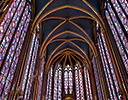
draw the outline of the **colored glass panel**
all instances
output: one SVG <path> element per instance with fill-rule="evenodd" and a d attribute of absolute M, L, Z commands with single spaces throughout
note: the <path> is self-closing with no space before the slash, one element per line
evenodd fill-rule
<path fill-rule="evenodd" d="M 72 70 L 70 66 L 68 65 L 66 66 L 65 67 L 64 78 L 64 82 L 65 94 L 69 94 L 67 93 L 72 94 L 73 90 L 73 85 L 72 74 Z"/>
<path fill-rule="evenodd" d="M 62 72 L 60 64 L 58 70 L 59 70 L 58 73 L 59 77 L 58 75 L 58 99 L 56 100 L 62 100 Z"/>
<path fill-rule="evenodd" d="M 88 80 L 87 71 L 85 66 L 84 69 L 85 80 L 86 92 L 87 100 L 89 100 L 90 96 L 89 95 L 89 91 Z"/>
<path fill-rule="evenodd" d="M 122 10 L 122 9 L 119 4 L 117 0 L 111 0 L 112 3 L 121 21 L 127 33 L 128 31 L 128 18 L 127 20 L 126 16 Z M 127 8 L 126 9 L 127 11 Z"/>
<path fill-rule="evenodd" d="M 28 59 L 26 61 L 26 65 L 25 63 L 26 69 L 25 67 L 25 72 L 22 85 L 22 90 L 24 91 L 27 78 L 29 67 L 31 60 L 33 47 L 34 45 L 35 35 L 34 33 L 32 40 L 29 53 L 28 54 Z M 35 31 L 35 33 L 36 33 L 36 32 Z"/>
<path fill-rule="evenodd" d="M 69 71 L 69 93 L 72 94 L 73 90 L 73 81 L 72 78 L 73 80 L 72 74 L 72 70 L 70 66 Z"/>
<path fill-rule="evenodd" d="M 6 62 L 3 67 L 6 67 L 7 63 L 9 68 L 10 65 L 12 60 L 11 58 L 10 60 L 10 57 L 13 58 L 15 51 L 15 50 L 17 47 L 18 43 L 20 39 L 20 35 L 21 36 L 24 34 L 21 35 L 22 29 L 24 28 L 24 24 L 26 19 L 26 17 L 28 14 L 28 7 L 26 7 L 25 13 L 24 13 L 18 28 L 16 33 L 13 39 L 13 41 L 10 48 L 8 55 L 5 62 Z M 3 68 L 2 73 L 5 73 L 5 71 Z M 9 60 L 9 64 L 8 62 Z M 27 12 L 27 13 L 26 14 L 26 12 Z"/>
<path fill-rule="evenodd" d="M 31 65 L 30 63 L 30 68 L 28 76 L 27 84 L 26 87 L 25 94 L 24 98 L 27 100 L 29 100 L 30 93 L 33 79 L 34 78 L 33 75 L 34 77 L 34 72 L 36 60 L 38 48 L 39 40 L 38 42 L 39 35 L 39 33 L 36 38 L 35 44 L 32 56 Z"/>
<path fill-rule="evenodd" d="M 11 20 L 11 19 L 13 16 L 16 10 L 16 8 L 17 8 L 20 1 L 21 0 L 14 0 L 9 8 L 9 9 L 6 14 L 3 20 L 0 25 L 0 42 L 2 38 L 4 34 L 4 33 L 6 30 Z"/>
<path fill-rule="evenodd" d="M 62 100 L 62 72 L 61 65 L 58 65 L 58 66 L 55 73 L 54 82 L 54 97 L 53 95 L 54 100 Z"/>
<path fill-rule="evenodd" d="M 79 74 L 76 66 L 75 69 L 75 83 L 76 87 L 75 85 L 76 91 L 76 96 L 77 100 L 80 100 L 80 94 L 79 81 Z"/>
<path fill-rule="evenodd" d="M 56 70 L 54 80 L 54 100 L 57 100 L 57 94 L 58 90 L 57 87 L 58 75 L 58 70 Z"/>
<path fill-rule="evenodd" d="M 113 100 L 112 92 L 110 86 L 108 76 L 105 68 L 104 70 L 107 82 L 110 95 L 111 99 Z M 103 66 L 105 66 L 104 60 L 102 52 L 99 41 L 98 40 L 98 45 L 100 53 Z"/>
<path fill-rule="evenodd" d="M 79 80 L 80 86 L 79 84 L 80 88 L 80 94 L 81 100 L 84 100 L 84 94 L 83 85 L 83 81 L 81 71 L 79 69 Z"/>
<path fill-rule="evenodd" d="M 21 51 L 22 45 L 23 45 L 24 39 L 26 35 L 26 31 L 28 27 L 28 25 L 30 20 L 30 16 L 27 15 L 30 15 L 30 13 L 28 14 L 27 10 L 28 11 L 28 7 L 26 7 L 26 9 L 25 9 L 25 13 L 23 14 L 23 17 L 22 17 L 19 27 L 18 27 L 17 34 L 16 34 L 17 36 L 14 37 L 14 40 L 12 44 L 12 46 L 11 49 L 9 50 L 9 55 L 7 56 L 7 58 L 6 58 L 6 63 L 4 65 L 2 70 L 2 73 L 4 73 L 4 76 L 7 77 L 7 79 L 4 78 L 4 80 L 1 81 L 9 80 L 9 84 L 11 84 L 14 74 L 18 60 Z M 10 89 L 10 85 L 7 84 L 5 84 L 4 91 L 3 91 L 2 96 L 3 98 L 7 98 L 8 95 L 8 93 L 10 90 L 9 89 Z M 5 82 L 2 82 L 1 91 Z M 22 21 L 23 18 L 27 20 L 25 22 Z M 28 19 L 26 19 L 26 16 L 28 16 Z M 7 73 L 8 73 L 8 76 L 7 76 Z M 21 32 L 21 30 L 23 31 Z M 15 40 L 17 40 L 16 42 Z M 7 86 L 8 88 L 6 88 Z M 15 51 L 15 54 L 14 51 Z M 21 27 L 23 27 L 21 28 Z M 20 35 L 20 34 L 22 34 Z M 14 46 L 16 46 L 14 47 Z M 27 13 L 26 13 L 27 12 Z M 25 24 L 24 23 L 25 23 Z M 18 33 L 19 32 L 19 33 Z M 12 52 L 13 51 L 13 52 Z"/>
<path fill-rule="evenodd" d="M 103 65 L 106 78 L 107 82 L 110 95 L 111 99 L 114 100 L 112 99 L 117 99 L 117 98 L 113 84 L 112 79 L 108 65 L 107 60 L 104 49 L 103 50 L 103 46 L 100 36 L 99 37 L 98 45 L 101 56 L 102 61 Z"/>
<path fill-rule="evenodd" d="M 110 55 L 108 50 L 104 36 L 102 30 L 101 31 L 101 37 L 103 41 L 103 45 L 104 45 L 107 57 L 110 67 L 113 79 L 116 87 L 116 88 L 117 93 L 119 89 L 119 85 L 117 80 L 115 71 L 112 63 Z"/>
<path fill-rule="evenodd" d="M 65 67 L 64 78 L 64 82 L 65 94 L 68 94 L 68 69 L 66 65 Z"/>
<path fill-rule="evenodd" d="M 110 15 L 115 25 L 117 30 L 122 42 L 123 42 L 123 44 L 128 55 L 128 42 L 121 27 L 119 23 L 113 10 L 112 9 L 111 5 L 108 3 L 107 2 L 108 6 L 107 5 L 108 9 L 109 13 L 110 11 Z M 118 37 L 118 35 L 115 36 Z"/>
<path fill-rule="evenodd" d="M 79 68 L 78 69 L 78 64 L 76 64 L 75 67 L 75 78 L 76 92 L 76 99 L 79 100 L 84 100 L 84 90 L 83 87 L 84 89 L 83 85 L 83 81 L 82 74 Z"/>
<path fill-rule="evenodd" d="M 118 36 L 117 35 L 117 31 L 116 31 L 111 19 L 107 10 L 105 12 L 106 17 L 111 29 L 113 35 L 116 42 L 118 48 L 123 61 L 127 72 L 128 74 L 128 59 L 122 45 Z"/>
<path fill-rule="evenodd" d="M 8 47 L 13 35 L 14 35 L 15 30 L 21 15 L 26 2 L 25 0 L 22 0 L 13 18 L 6 33 L 4 38 L 3 39 L 0 49 L 0 53 L 2 54 L 0 58 L 0 66 L 2 62 L 2 60 L 3 60 L 6 53 Z"/>
<path fill-rule="evenodd" d="M 118 0 L 125 11 L 128 16 L 128 1 L 126 0 Z"/>
<path fill-rule="evenodd" d="M 47 81 L 48 79 L 47 83 L 47 87 L 46 96 L 46 100 L 51 100 L 52 98 L 52 82 L 53 72 L 53 68 L 52 66 L 48 74 L 48 78 Z"/>
<path fill-rule="evenodd" d="M 98 80 L 100 80 L 98 75 L 98 71 L 96 65 L 95 59 L 94 56 L 93 56 L 92 60 L 94 73 L 96 84 L 96 86 L 98 94 L 99 100 L 102 100 L 102 96 L 101 92 L 100 81 Z"/>

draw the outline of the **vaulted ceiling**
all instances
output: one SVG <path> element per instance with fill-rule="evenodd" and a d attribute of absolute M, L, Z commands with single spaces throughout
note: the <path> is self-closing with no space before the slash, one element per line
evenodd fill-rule
<path fill-rule="evenodd" d="M 94 28 L 94 21 L 97 21 L 98 17 L 96 16 L 100 16 L 100 11 L 99 0 L 36 0 L 36 18 L 38 15 L 38 19 L 37 22 L 42 24 L 42 34 L 41 39 L 42 37 L 41 46 L 41 50 L 40 54 L 46 50 L 47 50 L 47 58 L 46 56 L 47 63 L 48 65 L 53 64 L 54 64 L 57 62 L 61 63 L 66 62 L 64 63 L 69 63 L 73 62 L 78 61 L 82 63 L 88 63 L 89 65 L 89 49 L 90 45 L 93 45 L 94 41 L 94 34 L 93 36 Z"/>

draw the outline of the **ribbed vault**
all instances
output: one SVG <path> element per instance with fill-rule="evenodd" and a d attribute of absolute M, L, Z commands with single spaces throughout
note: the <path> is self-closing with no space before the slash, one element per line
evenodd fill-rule
<path fill-rule="evenodd" d="M 98 0 L 94 0 L 96 3 L 91 6 L 87 1 L 83 0 L 49 0 L 48 2 L 44 1 L 44 2 L 40 2 L 43 6 L 45 2 L 46 3 L 46 5 L 41 7 L 42 6 L 37 7 L 36 12 L 37 15 L 32 26 L 31 32 L 33 33 L 37 25 L 40 24 L 40 25 L 42 29 L 42 33 L 40 34 L 41 42 L 40 57 L 42 58 L 45 51 L 46 53 L 46 65 L 47 71 L 49 70 L 50 66 L 61 62 L 62 64 L 66 64 L 64 59 L 68 59 L 70 63 L 73 62 L 79 62 L 83 64 L 87 64 L 91 66 L 89 50 L 89 47 L 93 52 L 96 57 L 97 53 L 96 48 L 94 44 L 94 32 L 93 34 L 96 20 L 101 26 L 103 30 L 104 28 L 104 24 L 103 26 L 102 20 L 99 13 L 100 13 L 99 7 Z"/>

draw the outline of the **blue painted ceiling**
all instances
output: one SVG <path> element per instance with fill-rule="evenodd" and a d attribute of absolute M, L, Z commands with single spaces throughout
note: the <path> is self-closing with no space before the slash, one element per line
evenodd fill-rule
<path fill-rule="evenodd" d="M 95 14 L 82 0 L 53 0 L 53 2 L 43 11 L 41 15 L 42 15 L 55 8 L 58 7 L 66 5 L 71 5 L 82 8 L 83 9 L 87 10 L 92 13 Z M 70 8 L 65 8 L 60 10 L 59 10 L 52 13 L 46 16 L 45 18 L 53 17 L 57 17 L 68 18 L 79 16 L 85 16 L 92 17 L 86 13 L 84 13 L 80 11 Z M 81 27 L 89 36 L 92 40 L 92 41 L 94 40 L 93 33 L 94 30 L 92 29 L 94 28 L 93 23 L 94 21 L 92 19 L 84 18 L 78 18 L 74 19 L 71 19 L 71 21 Z M 58 25 L 65 20 L 59 19 L 50 19 L 48 20 L 42 21 L 42 43 L 51 31 Z M 66 22 L 54 31 L 52 35 L 48 38 L 47 43 L 48 41 L 48 40 L 57 34 L 64 31 L 72 31 L 77 33 L 87 38 L 88 39 L 87 35 L 86 35 L 77 27 L 70 22 L 68 21 Z M 54 53 L 52 57 L 58 52 L 66 48 L 70 48 L 75 50 L 84 55 L 83 52 L 70 42 L 66 42 L 66 43 L 59 47 Z M 78 46 L 85 52 L 89 59 L 89 45 L 87 43 L 80 41 L 76 40 L 72 40 L 72 42 L 76 44 Z M 62 41 L 59 40 L 49 44 L 47 47 L 47 59 L 48 59 L 52 52 L 56 49 L 58 45 L 65 41 Z M 36 4 L 35 17 L 39 12 L 46 4 L 49 0 L 36 0 Z M 68 33 L 66 33 L 55 38 L 56 39 L 73 39 L 77 38 L 80 39 L 82 38 L 73 34 L 71 34 L 67 32 Z M 87 0 L 89 4 L 90 3 L 93 6 L 96 11 L 100 14 L 100 7 L 99 0 Z M 64 61 L 64 60 L 65 59 L 61 60 Z"/>

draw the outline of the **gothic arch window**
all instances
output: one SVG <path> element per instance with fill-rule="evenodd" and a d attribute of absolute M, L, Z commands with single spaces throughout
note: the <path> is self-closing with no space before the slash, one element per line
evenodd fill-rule
<path fill-rule="evenodd" d="M 93 55 L 92 60 L 93 67 L 95 80 L 97 90 L 98 96 L 99 99 L 102 100 L 102 94 L 101 90 L 100 81 L 98 73 L 97 65 L 96 64 L 95 57 Z"/>
<path fill-rule="evenodd" d="M 110 97 L 112 100 L 115 99 L 120 99 L 120 95 L 119 97 L 117 94 L 119 90 L 119 84 L 117 80 L 117 78 L 114 67 L 113 66 L 109 51 L 106 43 L 104 35 L 101 29 L 100 31 L 100 35 L 97 31 L 98 39 L 97 40 L 100 53 L 102 62 L 105 75 L 106 79 L 109 92 L 110 96 Z"/>
<path fill-rule="evenodd" d="M 105 15 L 111 30 L 116 43 L 120 54 L 126 69 L 127 74 L 128 72 L 128 56 L 127 58 L 128 52 L 128 41 L 126 37 L 126 36 L 128 32 L 128 21 L 126 17 L 128 11 L 127 2 L 126 0 L 120 1 L 122 0 L 117 1 L 119 0 L 111 0 L 110 4 L 109 2 L 105 3 L 106 7 L 105 5 Z"/>
<path fill-rule="evenodd" d="M 52 66 L 48 74 L 47 83 L 47 87 L 46 96 L 46 100 L 51 100 L 52 98 L 52 88 L 53 90 L 52 86 L 53 76 L 53 68 Z"/>
<path fill-rule="evenodd" d="M 124 10 L 123 12 L 124 9 L 122 9 L 122 6 L 121 7 L 118 1 L 118 0 L 111 0 L 111 2 L 113 6 L 117 13 L 117 14 L 121 21 L 126 31 L 128 32 L 128 21 L 126 17 Z M 123 7 L 125 7 L 126 14 L 128 15 L 128 6 L 127 8 L 128 4 L 127 0 L 124 0 L 124 3 L 123 1 L 121 5 L 125 5 L 127 5 Z M 120 1 L 122 0 L 119 0 Z M 108 9 L 109 11 L 109 8 Z"/>
<path fill-rule="evenodd" d="M 59 65 L 58 66 L 58 67 L 55 72 L 54 81 L 54 96 L 53 94 L 54 98 L 53 96 L 54 100 L 62 100 L 62 68 L 61 67 L 63 66 Z"/>
<path fill-rule="evenodd" d="M 86 91 L 87 100 L 93 100 L 92 91 L 91 87 L 91 83 L 89 73 L 86 67 L 84 67 L 84 73 L 85 79 Z"/>
<path fill-rule="evenodd" d="M 83 79 L 81 71 L 78 66 L 78 64 L 76 64 L 75 67 L 75 83 L 76 87 L 75 85 L 76 89 L 76 96 L 77 100 L 84 100 L 84 90 L 83 83 Z"/>
<path fill-rule="evenodd" d="M 64 76 L 64 82 L 65 94 L 72 94 L 73 90 L 73 83 L 72 74 L 72 70 L 71 66 L 67 65 L 66 67 L 65 65 Z"/>
<path fill-rule="evenodd" d="M 11 5 L 3 20 L 0 24 L 0 43 L 1 45 L 0 50 L 0 54 L 3 54 L 0 57 L 0 66 L 2 66 L 2 69 L 0 77 L 0 94 L 3 99 L 6 99 L 8 97 L 8 93 L 10 90 L 11 85 L 14 75 L 16 68 L 16 67 L 22 47 L 26 34 L 30 20 L 31 14 L 31 7 L 29 3 L 26 3 L 26 0 L 20 0 L 22 1 L 16 0 L 14 0 Z"/>
<path fill-rule="evenodd" d="M 25 72 L 24 73 L 22 85 L 21 88 L 22 86 L 22 91 L 24 91 L 24 99 L 29 99 L 31 89 L 32 83 L 34 76 L 34 72 L 36 61 L 38 49 L 39 41 L 39 25 L 37 25 L 37 28 L 35 32 L 32 37 L 31 45 L 29 50 L 27 59 L 25 65 L 25 69 L 24 70 Z"/>

